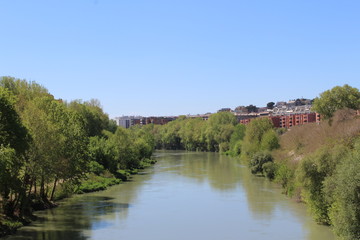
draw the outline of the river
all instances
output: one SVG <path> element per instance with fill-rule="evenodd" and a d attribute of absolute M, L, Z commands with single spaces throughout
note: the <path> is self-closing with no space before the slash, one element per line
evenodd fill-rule
<path fill-rule="evenodd" d="M 32 224 L 19 230 L 17 234 L 4 238 L 8 240 L 61 240 L 120 240 L 141 240 L 145 239 L 168 240 L 200 239 L 213 240 L 256 240 L 260 239 L 273 240 L 317 240 L 321 239 L 332 240 L 334 236 L 329 227 L 317 225 L 308 214 L 304 205 L 297 203 L 283 195 L 279 186 L 270 182 L 264 178 L 251 175 L 250 170 L 233 159 L 216 153 L 206 153 L 175 151 L 157 151 L 154 156 L 158 161 L 155 165 L 134 176 L 131 181 L 110 188 L 104 191 L 75 196 L 62 202 L 60 207 L 45 211 L 35 212 L 39 219 Z"/>

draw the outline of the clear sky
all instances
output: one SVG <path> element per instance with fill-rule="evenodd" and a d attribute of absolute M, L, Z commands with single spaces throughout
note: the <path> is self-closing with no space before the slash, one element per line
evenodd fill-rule
<path fill-rule="evenodd" d="M 137 115 L 150 116 L 190 114 L 214 112 L 221 108 L 252 104 L 265 107 L 266 102 L 287 100 L 301 97 L 312 98 L 337 85 L 347 84 L 360 89 L 360 0 L 216 0 L 23 0 L 0 0 L 0 76 L 11 76 L 41 83 L 57 98 L 68 100 L 78 99 L 87 100 L 94 98 L 99 99 L 105 111 L 112 117 L 124 115 Z"/>

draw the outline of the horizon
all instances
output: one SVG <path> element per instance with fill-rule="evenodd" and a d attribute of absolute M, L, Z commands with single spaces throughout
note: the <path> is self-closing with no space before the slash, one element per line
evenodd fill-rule
<path fill-rule="evenodd" d="M 353 0 L 338 2 L 334 1 L 268 2 L 264 0 L 255 2 L 223 1 L 158 1 L 118 2 L 113 0 L 48 2 L 43 0 L 32 2 L 15 1 L 0 1 L 1 10 L 0 25 L 4 35 L 0 42 L 2 49 L 0 76 L 9 76 L 36 82 L 46 87 L 55 98 L 67 101 L 98 99 L 110 118 L 125 116 L 173 116 L 212 113 L 222 108 L 234 108 L 241 105 L 263 107 L 269 102 L 286 101 L 303 97 L 313 99 L 326 90 L 346 84 L 360 89 L 360 72 L 358 67 L 360 60 L 360 17 L 358 13 L 360 2 Z"/>

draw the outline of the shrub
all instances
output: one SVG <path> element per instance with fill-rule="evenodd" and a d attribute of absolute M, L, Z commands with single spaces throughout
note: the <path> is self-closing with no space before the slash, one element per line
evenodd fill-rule
<path fill-rule="evenodd" d="M 99 174 L 103 173 L 104 169 L 104 166 L 95 161 L 90 161 L 89 164 L 89 168 L 90 172 L 94 173 L 98 175 L 101 175 Z"/>
<path fill-rule="evenodd" d="M 325 186 L 324 190 L 327 196 L 327 200 L 331 203 L 331 207 L 329 209 L 329 214 L 335 233 L 340 236 L 345 240 L 360 239 L 360 165 L 360 143 L 354 149 L 352 154 L 345 158 L 343 162 L 337 165 L 336 171 L 332 177 L 326 179 L 324 184 Z"/>
<path fill-rule="evenodd" d="M 262 135 L 261 144 L 261 149 L 265 150 L 269 150 L 270 151 L 276 149 L 280 147 L 279 142 L 278 134 L 276 133 L 274 129 L 271 129 L 264 133 L 263 137 Z"/>
<path fill-rule="evenodd" d="M 295 187 L 294 180 L 294 170 L 289 167 L 288 167 L 287 163 L 278 163 L 278 166 L 276 170 L 275 178 L 275 182 L 277 182 L 281 184 L 287 195 L 292 196 L 294 192 Z"/>
<path fill-rule="evenodd" d="M 259 152 L 255 154 L 253 154 L 255 155 L 251 158 L 250 163 L 251 172 L 254 174 L 260 173 L 263 174 L 263 165 L 268 162 L 273 162 L 273 158 L 272 157 L 269 153 L 265 152 Z"/>
<path fill-rule="evenodd" d="M 264 163 L 262 167 L 263 167 L 263 172 L 264 176 L 271 180 L 274 179 L 276 171 L 277 166 L 276 165 L 274 162 L 268 162 Z"/>

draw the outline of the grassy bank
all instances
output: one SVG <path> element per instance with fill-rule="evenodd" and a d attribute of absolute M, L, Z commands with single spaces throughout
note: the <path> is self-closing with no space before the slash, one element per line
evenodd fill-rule
<path fill-rule="evenodd" d="M 359 193 L 360 185 L 360 119 L 351 109 L 337 111 L 332 118 L 319 124 L 311 124 L 296 126 L 279 136 L 279 146 L 272 149 L 262 149 L 261 145 L 265 135 L 259 137 L 260 141 L 254 145 L 254 139 L 251 143 L 246 136 L 242 148 L 241 157 L 247 161 L 253 173 L 263 175 L 281 185 L 284 189 L 284 193 L 300 202 L 305 203 L 314 219 L 317 223 L 331 226 L 335 234 L 342 239 L 349 240 L 360 239 L 360 197 Z M 252 126 L 248 126 L 246 134 L 249 134 Z"/>

